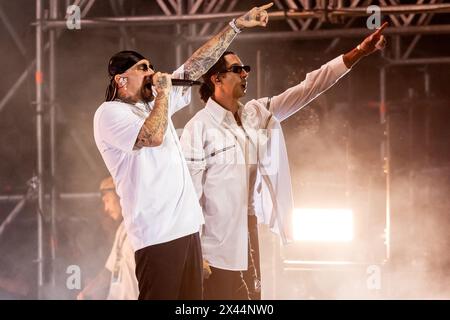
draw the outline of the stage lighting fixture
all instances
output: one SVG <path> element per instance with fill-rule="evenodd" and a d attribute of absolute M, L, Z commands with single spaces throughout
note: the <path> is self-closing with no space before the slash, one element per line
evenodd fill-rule
<path fill-rule="evenodd" d="M 353 239 L 353 213 L 351 209 L 329 209 L 307 208 L 296 208 L 293 215 L 294 237 L 294 241 L 311 242 L 351 242 Z"/>

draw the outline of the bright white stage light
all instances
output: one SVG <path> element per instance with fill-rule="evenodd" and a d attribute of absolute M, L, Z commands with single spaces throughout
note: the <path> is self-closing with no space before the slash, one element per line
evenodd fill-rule
<path fill-rule="evenodd" d="M 353 213 L 351 209 L 324 209 L 302 208 L 298 208 L 294 210 L 293 223 L 294 240 L 299 241 L 332 242 L 349 242 L 353 240 Z"/>

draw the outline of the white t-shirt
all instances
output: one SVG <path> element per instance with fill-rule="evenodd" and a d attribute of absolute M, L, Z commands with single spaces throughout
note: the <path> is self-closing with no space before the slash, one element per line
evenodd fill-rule
<path fill-rule="evenodd" d="M 107 299 L 110 300 L 137 300 L 139 294 L 138 283 L 135 274 L 135 263 L 134 252 L 128 239 L 123 222 L 122 222 L 117 229 L 113 246 L 110 254 L 104 267 L 111 272 L 111 276 L 110 287 Z"/>
<path fill-rule="evenodd" d="M 155 147 L 144 147 L 140 149 L 134 149 L 135 142 L 141 127 L 153 108 L 153 102 L 149 104 L 139 103 L 133 105 L 117 101 L 104 102 L 97 110 L 94 117 L 94 136 L 96 144 L 108 169 L 114 180 L 121 204 L 125 227 L 132 246 L 135 251 L 148 246 L 170 241 L 199 231 L 200 225 L 204 223 L 202 213 L 189 172 L 181 148 L 178 137 L 170 117 L 173 113 L 190 103 L 191 89 L 183 91 L 183 87 L 173 87 L 169 100 L 169 118 L 168 125 L 162 145 Z M 180 77 L 184 71 L 183 66 L 173 73 L 172 78 Z"/>

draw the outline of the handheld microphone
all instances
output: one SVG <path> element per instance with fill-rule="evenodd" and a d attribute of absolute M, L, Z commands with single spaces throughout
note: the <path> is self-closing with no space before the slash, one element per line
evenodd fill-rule
<path fill-rule="evenodd" d="M 189 86 L 200 85 L 203 83 L 200 81 L 193 80 L 181 79 L 171 79 L 172 86 Z"/>
<path fill-rule="evenodd" d="M 189 86 L 200 85 L 203 83 L 200 81 L 185 79 L 171 79 L 172 86 Z M 151 84 L 154 85 L 153 82 L 153 76 L 151 76 Z"/>

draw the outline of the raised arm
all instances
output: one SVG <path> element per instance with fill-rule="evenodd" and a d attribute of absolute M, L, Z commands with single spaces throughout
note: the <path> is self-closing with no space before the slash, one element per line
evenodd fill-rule
<path fill-rule="evenodd" d="M 270 101 L 269 111 L 281 122 L 305 106 L 333 85 L 350 70 L 343 62 L 343 57 L 342 55 L 321 66 L 320 68 L 308 73 L 303 81 L 280 94 L 272 97 Z M 268 99 L 266 98 L 259 99 L 264 103 L 263 99 Z"/>
<path fill-rule="evenodd" d="M 305 80 L 295 86 L 288 89 L 282 93 L 272 98 L 270 104 L 270 111 L 281 121 L 287 118 L 309 103 L 332 86 L 349 71 L 351 67 L 363 57 L 383 49 L 385 45 L 385 41 L 384 37 L 381 33 L 387 26 L 387 21 L 376 31 L 366 38 L 354 49 L 336 58 L 325 64 L 318 69 L 307 74 Z"/>
<path fill-rule="evenodd" d="M 203 46 L 196 50 L 193 54 L 184 64 L 185 75 L 192 80 L 196 80 L 202 76 L 220 57 L 226 50 L 233 40 L 239 31 L 234 29 L 231 25 L 227 25 L 225 28 L 205 43 Z M 255 7 L 242 16 L 233 21 L 236 28 L 240 30 L 247 28 L 258 26 L 266 26 L 268 21 L 267 9 L 271 7 L 274 3 L 270 3 L 259 7 Z"/>

